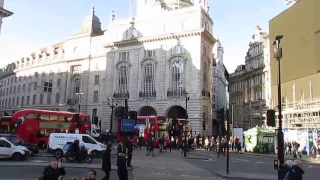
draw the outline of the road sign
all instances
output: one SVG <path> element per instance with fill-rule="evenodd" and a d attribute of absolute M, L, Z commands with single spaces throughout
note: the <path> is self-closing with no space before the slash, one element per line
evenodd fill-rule
<path fill-rule="evenodd" d="M 135 120 L 126 119 L 122 119 L 124 120 L 121 120 L 121 131 L 124 132 L 134 132 L 135 122 Z"/>

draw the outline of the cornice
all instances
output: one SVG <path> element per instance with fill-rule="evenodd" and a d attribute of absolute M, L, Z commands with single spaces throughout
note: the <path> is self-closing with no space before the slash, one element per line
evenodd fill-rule
<path fill-rule="evenodd" d="M 43 64 L 41 64 L 33 66 L 29 66 L 25 68 L 21 68 L 17 69 L 14 70 L 15 73 L 22 71 L 23 71 L 35 68 L 44 67 L 50 65 L 62 63 L 66 63 L 73 62 L 82 61 L 88 59 L 94 59 L 102 57 L 106 57 L 106 54 L 101 55 L 89 56 L 88 56 L 76 58 L 69 59 L 56 61 Z"/>
<path fill-rule="evenodd" d="M 1 7 L 0 8 L 0 14 L 5 17 L 9 17 L 9 16 L 13 15 L 13 12 L 11 12 Z"/>
<path fill-rule="evenodd" d="M 181 38 L 188 37 L 196 36 L 200 36 L 205 31 L 203 28 L 201 29 L 191 31 L 187 31 L 179 33 L 172 33 L 163 35 L 148 37 L 144 37 L 133 39 L 132 39 L 121 41 L 114 42 L 105 44 L 105 48 L 113 48 L 118 47 L 135 44 L 142 43 L 154 42 L 166 40 Z M 211 38 L 213 38 L 212 42 L 213 40 L 215 43 L 215 40 L 211 34 Z M 209 37 L 206 32 L 203 34 Z"/>

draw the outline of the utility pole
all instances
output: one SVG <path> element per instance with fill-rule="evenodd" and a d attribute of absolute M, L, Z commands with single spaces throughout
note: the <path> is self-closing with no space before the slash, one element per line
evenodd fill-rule
<path fill-rule="evenodd" d="M 184 157 L 187 157 L 187 143 L 188 145 L 187 136 L 187 129 L 188 113 L 188 102 L 190 98 L 188 95 L 187 91 L 185 94 L 186 106 L 186 117 L 187 115 L 184 125 L 185 126 L 184 129 L 185 127 L 184 134 L 184 138 L 185 142 L 184 147 Z"/>

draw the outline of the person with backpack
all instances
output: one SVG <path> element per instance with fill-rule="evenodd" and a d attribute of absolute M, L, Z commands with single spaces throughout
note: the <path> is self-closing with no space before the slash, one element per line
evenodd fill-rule
<path fill-rule="evenodd" d="M 298 160 L 296 160 L 293 163 L 293 165 L 290 169 L 286 174 L 284 179 L 282 180 L 303 180 L 303 174 L 305 173 L 303 169 L 303 165 L 302 161 Z"/>

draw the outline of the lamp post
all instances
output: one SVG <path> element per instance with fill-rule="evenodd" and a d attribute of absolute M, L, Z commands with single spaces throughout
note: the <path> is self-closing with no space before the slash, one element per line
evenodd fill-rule
<path fill-rule="evenodd" d="M 187 138 L 187 128 L 188 112 L 188 102 L 190 98 L 188 95 L 187 91 L 185 94 L 186 106 L 185 105 L 186 109 L 186 119 L 184 125 L 185 126 L 184 129 L 185 127 L 184 134 L 185 143 L 184 146 L 184 157 L 187 157 L 187 143 L 188 145 Z"/>
<path fill-rule="evenodd" d="M 110 132 L 112 132 L 113 124 L 113 118 L 114 108 L 117 107 L 118 103 L 118 101 L 112 98 L 111 101 L 108 97 L 108 105 L 111 109 L 111 116 L 110 120 L 111 118 L 110 123 Z"/>
<path fill-rule="evenodd" d="M 283 37 L 283 35 L 276 35 L 275 39 L 273 43 L 276 47 L 274 49 L 274 57 L 277 61 L 278 63 L 278 67 L 277 71 L 278 75 L 278 110 L 279 124 L 277 137 L 278 139 L 278 157 L 279 163 L 280 165 L 284 163 L 284 142 L 282 128 L 282 111 L 281 92 L 281 63 L 280 61 L 282 57 L 282 49 L 280 46 L 280 42 Z"/>
<path fill-rule="evenodd" d="M 227 168 L 227 172 L 225 173 L 229 174 L 229 156 L 230 144 L 229 146 L 230 138 L 230 121 L 228 117 L 227 120 L 227 164 L 226 162 Z M 231 120 L 232 126 L 233 128 L 234 126 L 234 104 L 230 102 L 229 104 L 231 104 Z M 233 139 L 234 134 L 233 129 L 232 127 L 232 137 Z M 234 138 L 233 141 L 232 143 L 234 143 Z"/>

